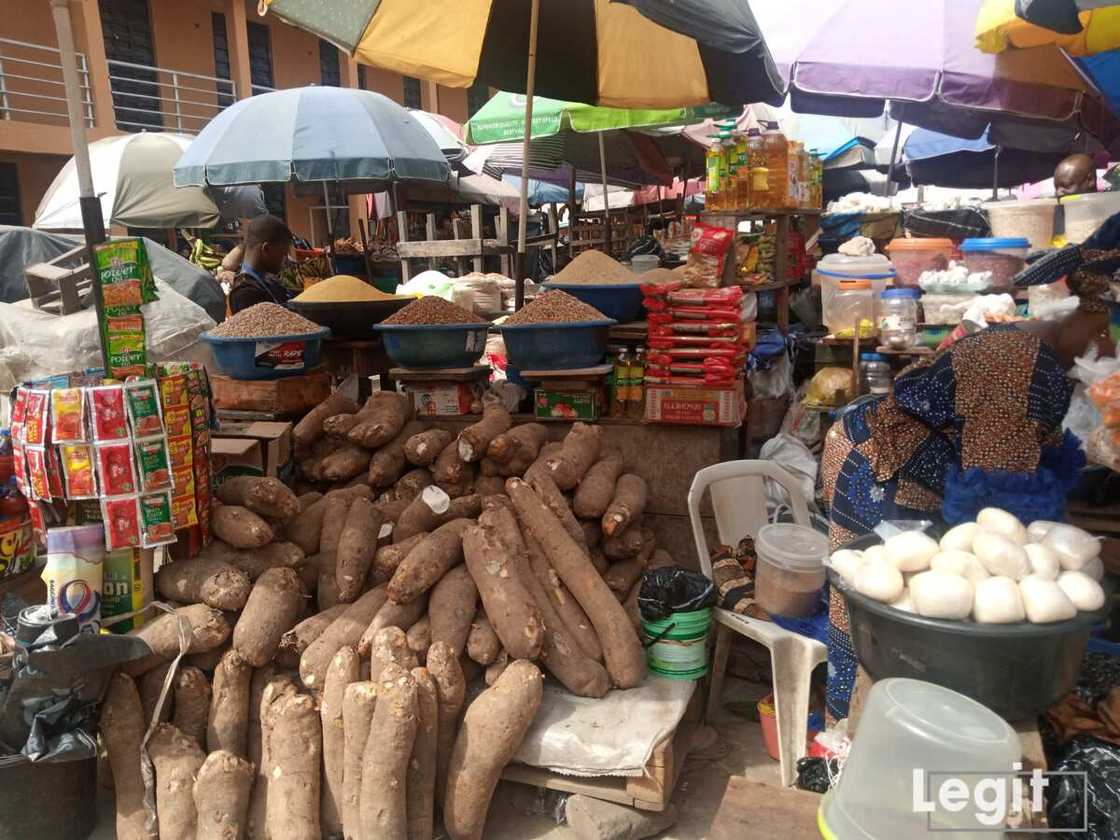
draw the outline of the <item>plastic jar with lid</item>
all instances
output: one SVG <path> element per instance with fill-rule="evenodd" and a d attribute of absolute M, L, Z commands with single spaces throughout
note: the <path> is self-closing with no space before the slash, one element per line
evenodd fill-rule
<path fill-rule="evenodd" d="M 857 330 L 861 337 L 873 337 L 876 332 L 876 301 L 871 281 L 867 279 L 838 279 L 835 283 L 835 289 L 823 313 L 825 323 L 831 333 L 838 337 L 852 337 Z"/>
<path fill-rule="evenodd" d="M 759 530 L 756 545 L 758 560 L 756 574 L 755 595 L 760 606 L 773 615 L 796 618 L 813 615 L 818 610 L 821 590 L 826 580 L 825 559 L 828 553 L 828 541 L 825 535 L 801 525 L 778 523 L 764 526 Z"/>
<path fill-rule="evenodd" d="M 919 291 L 911 288 L 896 288 L 883 291 L 879 298 L 878 319 L 880 342 L 888 348 L 896 350 L 905 350 L 914 346 L 917 342 L 918 307 Z"/>
<path fill-rule="evenodd" d="M 890 392 L 892 377 L 890 365 L 884 356 L 878 353 L 860 353 L 860 369 L 861 391 L 875 395 L 884 395 Z"/>
<path fill-rule="evenodd" d="M 898 284 L 917 288 L 922 274 L 927 271 L 940 271 L 946 269 L 956 249 L 952 240 L 945 238 L 896 238 L 886 247 L 896 272 Z"/>
<path fill-rule="evenodd" d="M 1005 237 L 1001 238 L 973 238 L 965 239 L 960 246 L 964 261 L 970 273 L 992 272 L 992 279 L 988 291 L 995 292 L 1007 291 L 1013 288 L 1015 276 L 1024 268 L 1027 254 L 1030 249 L 1029 239 L 1022 237 Z"/>

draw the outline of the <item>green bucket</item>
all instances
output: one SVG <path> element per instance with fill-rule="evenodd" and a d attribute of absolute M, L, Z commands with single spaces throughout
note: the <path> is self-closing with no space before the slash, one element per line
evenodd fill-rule
<path fill-rule="evenodd" d="M 711 608 L 693 611 L 673 613 L 666 619 L 657 621 L 642 621 L 648 665 L 651 672 L 666 678 L 681 680 L 694 680 L 702 678 L 707 672 L 707 642 L 711 619 Z"/>

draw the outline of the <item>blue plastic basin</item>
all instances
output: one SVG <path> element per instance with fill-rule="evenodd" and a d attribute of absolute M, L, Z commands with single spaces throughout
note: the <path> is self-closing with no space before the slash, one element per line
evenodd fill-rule
<path fill-rule="evenodd" d="M 203 333 L 201 338 L 211 346 L 217 367 L 221 373 L 235 379 L 249 380 L 258 379 L 274 379 L 305 374 L 319 365 L 322 340 L 330 335 L 330 329 L 324 328 L 314 333 L 247 338 L 226 337 Z"/>
<path fill-rule="evenodd" d="M 623 324 L 643 319 L 642 293 L 639 283 L 629 284 L 565 284 L 547 281 L 544 286 L 550 289 L 559 289 L 594 307 L 608 318 Z"/>
<path fill-rule="evenodd" d="M 387 353 L 398 366 L 409 368 L 471 368 L 484 354 L 489 323 L 472 324 L 436 325 L 400 325 L 378 324 L 372 328 L 382 335 Z"/>
<path fill-rule="evenodd" d="M 536 324 L 498 326 L 506 347 L 509 364 L 521 371 L 558 370 L 586 368 L 601 364 L 605 357 L 610 327 L 618 323 L 612 319 L 591 322 L 564 322 Z"/>

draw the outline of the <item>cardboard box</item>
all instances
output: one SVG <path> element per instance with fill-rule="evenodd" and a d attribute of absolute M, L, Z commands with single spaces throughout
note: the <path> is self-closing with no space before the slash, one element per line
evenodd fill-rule
<path fill-rule="evenodd" d="M 645 422 L 665 424 L 734 427 L 740 425 L 746 416 L 746 404 L 742 382 L 738 381 L 734 386 L 723 388 L 692 386 L 665 386 L 647 385 L 645 389 L 646 401 Z"/>
<path fill-rule="evenodd" d="M 435 382 L 405 386 L 412 400 L 415 413 L 418 417 L 463 416 L 471 414 L 471 405 L 482 398 L 483 386 L 477 383 L 449 382 Z"/>
<path fill-rule="evenodd" d="M 260 446 L 263 475 L 277 477 L 287 482 L 292 476 L 294 471 L 293 423 L 289 422 L 227 422 L 222 422 L 220 432 L 214 437 L 215 445 L 218 437 L 251 440 L 259 442 Z"/>
<path fill-rule="evenodd" d="M 242 475 L 265 476 L 265 461 L 263 449 L 260 440 L 236 437 L 222 437 L 216 434 L 211 440 L 211 457 L 212 483 L 215 488 L 231 477 Z"/>
<path fill-rule="evenodd" d="M 534 414 L 537 419 L 546 420 L 574 420 L 595 421 L 599 416 L 597 392 L 591 389 L 567 389 L 535 388 L 534 393 Z"/>
<path fill-rule="evenodd" d="M 331 394 L 331 375 L 325 371 L 271 380 L 239 380 L 213 373 L 210 378 L 214 406 L 219 409 L 264 412 L 293 417 L 300 416 L 326 399 Z"/>

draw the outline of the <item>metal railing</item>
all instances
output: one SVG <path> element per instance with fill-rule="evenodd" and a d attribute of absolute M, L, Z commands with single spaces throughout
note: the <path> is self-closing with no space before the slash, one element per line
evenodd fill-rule
<path fill-rule="evenodd" d="M 127 130 L 173 130 L 188 133 L 197 133 L 218 113 L 237 99 L 235 82 L 229 79 L 116 60 L 108 60 L 109 78 L 117 127 Z"/>
<path fill-rule="evenodd" d="M 67 125 L 68 116 L 59 49 L 54 47 L 0 37 L 0 119 L 6 120 Z M 76 56 L 86 125 L 91 128 L 94 124 L 94 108 L 86 57 L 79 52 Z"/>

